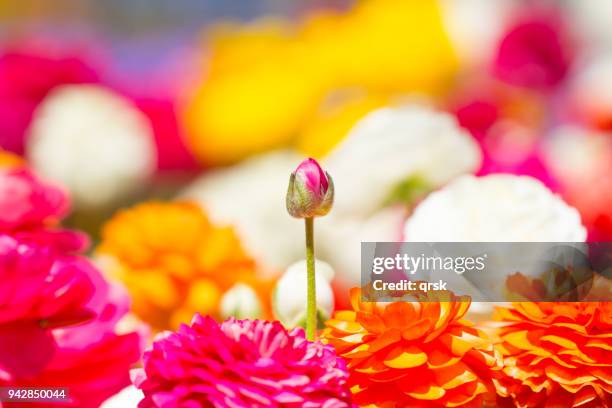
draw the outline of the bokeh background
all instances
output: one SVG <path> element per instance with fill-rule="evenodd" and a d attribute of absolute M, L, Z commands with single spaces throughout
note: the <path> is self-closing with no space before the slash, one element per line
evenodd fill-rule
<path fill-rule="evenodd" d="M 66 186 L 72 198 L 72 211 L 65 224 L 89 232 L 95 244 L 108 249 L 103 236 L 112 234 L 112 217 L 121 209 L 148 200 L 191 200 L 216 227 L 230 229 L 264 276 L 277 276 L 293 262 L 302 258 L 300 225 L 282 210 L 287 175 L 304 155 L 321 159 L 337 179 L 338 201 L 333 217 L 321 221 L 320 256 L 338 270 L 342 287 L 355 282 L 357 244 L 360 240 L 401 239 L 401 225 L 421 199 L 461 174 L 507 173 L 534 177 L 577 209 L 592 241 L 611 238 L 610 176 L 612 116 L 610 7 L 606 1 L 485 1 L 473 0 L 285 2 L 281 1 L 224 2 L 183 0 L 171 3 L 131 1 L 0 2 L 0 147 L 23 157 L 38 174 Z"/>
<path fill-rule="evenodd" d="M 289 328 L 304 323 L 304 224 L 286 214 L 285 197 L 289 175 L 305 157 L 314 157 L 333 178 L 337 196 L 331 214 L 315 221 L 319 309 L 323 320 L 349 305 L 349 288 L 359 284 L 361 241 L 612 241 L 612 2 L 605 0 L 529 1 L 525 0 L 217 1 L 210 0 L 0 1 L 0 169 L 27 168 L 59 190 L 49 190 L 37 181 L 0 185 L 1 197 L 28 197 L 25 203 L 7 200 L 15 219 L 40 210 L 43 229 L 56 227 L 64 215 L 63 227 L 86 232 L 91 241 L 62 242 L 61 248 L 84 253 L 101 272 L 98 293 L 107 292 L 106 279 L 127 291 L 115 320 L 107 324 L 113 334 L 138 327 L 146 345 L 155 333 L 189 322 L 196 312 L 221 320 L 230 316 L 278 319 Z M 475 304 L 468 316 L 488 319 L 492 308 Z M 69 350 L 88 350 L 88 344 L 77 337 Z M 127 367 L 120 366 L 122 387 L 128 385 Z M 119 390 L 111 387 L 92 406 Z M 124 366 L 140 359 L 133 354 Z"/>

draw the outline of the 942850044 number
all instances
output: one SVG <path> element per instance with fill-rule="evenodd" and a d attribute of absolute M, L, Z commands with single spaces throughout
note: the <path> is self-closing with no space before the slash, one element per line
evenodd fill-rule
<path fill-rule="evenodd" d="M 69 397 L 68 388 L 50 387 L 0 387 L 0 402 L 14 402 L 18 401 L 25 402 L 56 402 L 67 401 Z"/>

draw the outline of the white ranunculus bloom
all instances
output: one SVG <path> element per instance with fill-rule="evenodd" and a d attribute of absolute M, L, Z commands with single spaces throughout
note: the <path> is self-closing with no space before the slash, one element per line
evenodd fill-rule
<path fill-rule="evenodd" d="M 333 177 L 336 190 L 336 200 L 332 213 L 341 217 L 351 216 L 361 219 L 370 215 L 380 208 L 395 186 L 411 177 L 419 177 L 434 187 L 439 186 L 462 174 L 474 172 L 480 165 L 481 155 L 478 145 L 470 135 L 462 129 L 451 115 L 415 105 L 396 108 L 385 108 L 374 111 L 358 122 L 341 143 L 323 160 L 323 167 Z"/>
<path fill-rule="evenodd" d="M 272 297 L 272 301 L 275 317 L 287 327 L 294 327 L 298 325 L 302 325 L 306 319 L 307 291 L 307 276 L 306 261 L 302 260 L 291 265 L 281 277 L 276 284 Z M 316 296 L 318 313 L 322 320 L 326 320 L 330 317 L 333 310 L 334 302 L 334 296 L 331 288 L 330 283 L 334 276 L 334 271 L 329 264 L 315 259 Z"/>
<path fill-rule="evenodd" d="M 292 151 L 277 151 L 253 158 L 231 167 L 209 172 L 197 180 L 184 191 L 180 198 L 192 199 L 199 203 L 216 223 L 234 226 L 247 250 L 266 268 L 278 271 L 283 269 L 291 263 L 304 256 L 303 221 L 291 217 L 286 211 L 285 200 L 290 174 L 301 161 L 301 157 Z"/>
<path fill-rule="evenodd" d="M 463 176 L 440 190 L 429 195 L 414 211 L 413 215 L 407 220 L 404 231 L 405 240 L 415 242 L 581 242 L 586 239 L 586 230 L 582 225 L 578 211 L 568 205 L 539 181 L 531 177 L 502 174 L 496 174 L 482 177 Z"/>
<path fill-rule="evenodd" d="M 138 406 L 138 404 L 144 397 L 143 393 L 132 385 L 130 385 L 122 390 L 117 394 L 111 397 L 101 404 L 101 408 L 134 408 Z"/>
<path fill-rule="evenodd" d="M 27 143 L 27 153 L 33 167 L 41 174 L 64 184 L 70 191 L 77 206 L 98 207 L 109 205 L 137 190 L 147 181 L 155 169 L 156 153 L 152 130 L 149 120 L 126 99 L 110 90 L 94 85 L 65 85 L 54 90 L 46 97 L 34 114 Z"/>
<path fill-rule="evenodd" d="M 578 211 L 564 202 L 561 198 L 554 194 L 541 182 L 531 177 L 502 174 L 495 174 L 482 177 L 466 176 L 459 178 L 440 190 L 431 194 L 417 206 L 412 215 L 406 222 L 404 232 L 404 240 L 410 242 L 584 242 L 586 238 L 586 230 L 583 226 Z M 489 318 L 494 304 L 475 302 L 470 309 L 471 318 L 482 319 Z M 459 281 L 454 279 L 452 291 L 474 290 L 472 284 L 465 280 Z M 494 254 L 511 259 L 517 254 Z M 519 254 L 526 259 L 529 254 Z M 502 265 L 510 262 L 501 260 Z"/>
<path fill-rule="evenodd" d="M 222 297 L 220 306 L 221 318 L 226 319 L 233 316 L 239 319 L 256 319 L 261 317 L 262 313 L 262 306 L 257 294 L 251 286 L 243 283 L 237 283 L 228 290 Z"/>

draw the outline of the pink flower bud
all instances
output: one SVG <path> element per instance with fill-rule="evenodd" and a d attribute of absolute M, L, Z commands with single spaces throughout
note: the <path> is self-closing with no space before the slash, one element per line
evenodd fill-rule
<path fill-rule="evenodd" d="M 322 169 L 316 160 L 309 158 L 301 163 L 291 175 L 286 200 L 287 210 L 293 217 L 300 218 L 307 218 L 326 215 L 329 211 L 333 203 L 334 193 L 334 189 L 333 182 L 330 175 Z"/>

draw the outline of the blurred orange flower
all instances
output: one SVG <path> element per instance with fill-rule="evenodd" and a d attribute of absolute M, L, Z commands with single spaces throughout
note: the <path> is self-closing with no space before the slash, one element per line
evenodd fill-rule
<path fill-rule="evenodd" d="M 429 301 L 378 303 L 361 301 L 361 291 L 354 288 L 351 292 L 352 311 L 339 311 L 326 323 L 327 327 L 323 333 L 324 341 L 334 346 L 339 354 L 347 360 L 354 402 L 361 406 L 384 407 L 450 407 L 467 406 L 482 407 L 496 398 L 490 372 L 499 368 L 493 345 L 488 341 L 483 333 L 473 328 L 462 318 L 470 306 L 470 301 L 461 301 L 450 293 L 447 301 Z"/>
<path fill-rule="evenodd" d="M 97 250 L 105 270 L 125 284 L 133 299 L 132 310 L 141 318 L 157 330 L 176 328 L 182 322 L 189 322 L 195 312 L 219 317 L 221 296 L 236 283 L 244 283 L 262 290 L 266 286 L 256 278 L 254 262 L 243 250 L 237 237 L 231 228 L 223 228 L 213 225 L 197 205 L 189 203 L 174 203 L 148 202 L 120 212 L 105 225 L 102 231 L 102 241 Z"/>
<path fill-rule="evenodd" d="M 23 159 L 19 156 L 10 152 L 0 149 L 0 168 L 7 168 L 9 169 L 23 166 L 24 164 Z"/>
<path fill-rule="evenodd" d="M 499 330 L 500 341 L 499 349 L 503 356 L 504 366 L 500 379 L 495 380 L 498 394 L 503 397 L 509 406 L 526 407 L 612 407 L 612 360 L 609 353 L 612 349 L 612 302 L 517 302 L 510 308 L 497 308 L 495 318 L 504 324 Z"/>

